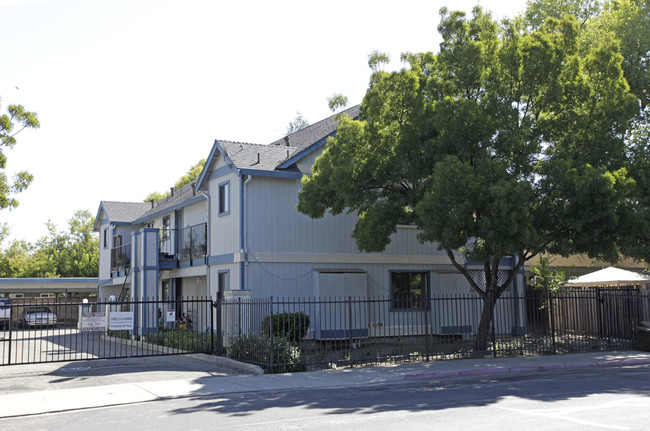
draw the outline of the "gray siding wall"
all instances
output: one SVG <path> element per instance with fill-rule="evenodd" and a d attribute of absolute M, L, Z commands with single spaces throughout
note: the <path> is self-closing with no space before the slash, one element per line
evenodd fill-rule
<path fill-rule="evenodd" d="M 210 196 L 209 219 L 210 250 L 209 255 L 216 256 L 227 254 L 236 253 L 240 251 L 240 198 L 241 180 L 235 173 L 231 172 L 227 174 L 209 181 L 209 192 Z M 219 185 L 229 180 L 230 188 L 229 200 L 230 208 L 229 214 L 225 215 L 219 215 Z"/>
<path fill-rule="evenodd" d="M 356 215 L 344 214 L 333 216 L 327 214 L 321 219 L 312 219 L 295 210 L 298 203 L 298 193 L 301 188 L 300 181 L 295 179 L 283 179 L 255 177 L 246 187 L 248 211 L 247 230 L 247 250 L 254 252 L 275 253 L 317 253 L 340 254 L 361 253 L 351 235 L 357 219 Z M 444 252 L 438 251 L 436 246 L 430 243 L 422 244 L 416 238 L 417 230 L 410 227 L 398 228 L 398 230 L 383 254 L 390 255 L 444 256 Z"/>

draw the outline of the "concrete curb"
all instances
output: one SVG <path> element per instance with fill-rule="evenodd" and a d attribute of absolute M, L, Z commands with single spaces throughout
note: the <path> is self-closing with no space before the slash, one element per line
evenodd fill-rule
<path fill-rule="evenodd" d="M 219 356 L 197 353 L 199 354 L 186 354 L 187 357 L 212 363 L 218 366 L 227 367 L 246 374 L 259 375 L 264 374 L 264 370 L 260 367 L 256 365 L 241 362 L 228 358 Z"/>
<path fill-rule="evenodd" d="M 405 380 L 440 379 L 453 377 L 485 375 L 524 372 L 539 372 L 546 371 L 575 369 L 605 367 L 615 367 L 650 364 L 650 359 L 623 359 L 609 361 L 562 364 L 536 365 L 527 366 L 497 367 L 490 367 L 474 369 L 454 370 L 414 374 L 406 374 Z"/>

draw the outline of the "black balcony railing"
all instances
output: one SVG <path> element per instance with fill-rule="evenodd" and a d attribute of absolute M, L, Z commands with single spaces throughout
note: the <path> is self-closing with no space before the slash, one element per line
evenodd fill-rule
<path fill-rule="evenodd" d="M 111 268 L 112 272 L 119 272 L 124 270 L 130 267 L 131 259 L 131 244 L 126 244 L 119 247 L 116 247 L 111 250 Z"/>
<path fill-rule="evenodd" d="M 207 253 L 207 223 L 203 223 L 180 229 L 161 229 L 160 232 L 159 248 L 162 255 L 169 258 L 179 260 L 191 260 L 205 257 Z"/>

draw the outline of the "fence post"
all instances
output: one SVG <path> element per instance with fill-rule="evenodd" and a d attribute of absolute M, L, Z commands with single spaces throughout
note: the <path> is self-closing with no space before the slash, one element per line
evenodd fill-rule
<path fill-rule="evenodd" d="M 217 312 L 216 313 L 216 321 L 217 343 L 217 354 L 222 356 L 223 351 L 222 316 L 222 312 L 223 312 L 222 308 L 223 304 L 222 299 L 222 294 L 218 293 L 217 295 L 216 308 Z"/>
<path fill-rule="evenodd" d="M 215 349 L 214 331 L 214 327 L 212 327 L 210 331 L 211 333 L 211 354 L 216 354 L 214 353 L 219 351 Z M 210 303 L 210 325 L 212 325 L 214 321 L 214 304 L 211 300 Z M 205 298 L 208 299 L 210 298 Z"/>
<path fill-rule="evenodd" d="M 8 358 L 8 360 L 7 365 L 11 365 L 11 361 L 12 341 L 12 334 L 13 330 L 12 325 L 14 306 L 13 304 L 10 304 L 9 308 L 10 312 L 9 317 L 9 322 L 8 326 L 9 336 Z"/>
<path fill-rule="evenodd" d="M 268 358 L 269 364 L 269 372 L 273 374 L 273 363 L 274 341 L 274 335 L 273 312 L 273 298 L 272 295 L 269 299 L 270 309 L 270 323 L 269 327 L 270 337 L 270 343 L 269 360 Z"/>
<path fill-rule="evenodd" d="M 426 355 L 426 361 L 428 362 L 430 359 L 430 339 L 429 332 L 429 313 L 432 307 L 431 303 L 432 299 L 427 297 L 427 302 L 424 308 L 425 333 Z"/>
<path fill-rule="evenodd" d="M 557 354 L 556 347 L 555 326 L 554 319 L 553 298 L 553 294 L 549 293 L 548 299 L 549 303 L 550 321 L 552 338 L 553 354 Z"/>
<path fill-rule="evenodd" d="M 497 353 L 496 332 L 496 326 L 495 322 L 496 312 L 496 300 L 497 300 L 495 295 L 492 295 L 491 302 L 491 322 L 492 332 L 493 354 L 493 358 L 497 358 Z"/>
<path fill-rule="evenodd" d="M 353 368 L 352 353 L 353 344 L 352 327 L 352 300 L 351 296 L 348 296 L 348 323 L 349 345 L 349 366 Z"/>

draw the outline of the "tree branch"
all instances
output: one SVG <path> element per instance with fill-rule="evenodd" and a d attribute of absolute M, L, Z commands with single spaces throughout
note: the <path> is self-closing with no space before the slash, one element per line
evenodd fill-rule
<path fill-rule="evenodd" d="M 478 286 L 469 273 L 466 268 L 461 265 L 457 262 L 453 253 L 450 249 L 445 249 L 446 252 L 453 266 L 460 271 L 462 275 L 466 278 L 469 283 L 471 288 L 482 297 L 485 296 L 485 292 Z"/>

